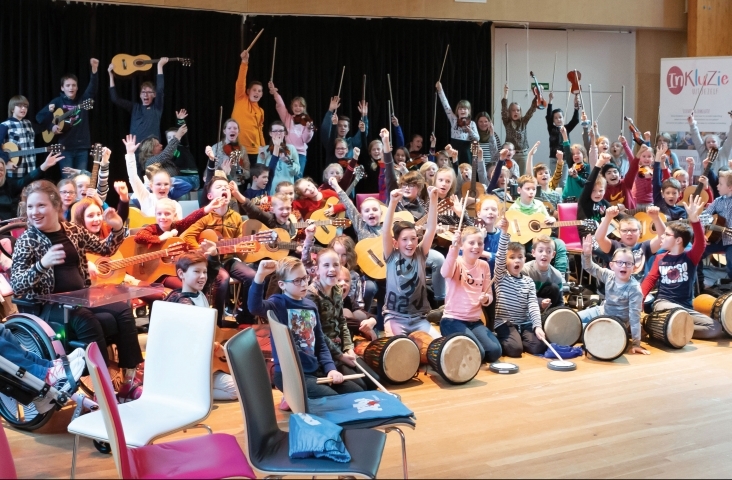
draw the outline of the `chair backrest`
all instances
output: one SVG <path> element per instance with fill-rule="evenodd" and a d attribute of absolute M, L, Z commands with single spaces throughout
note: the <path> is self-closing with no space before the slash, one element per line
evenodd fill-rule
<path fill-rule="evenodd" d="M 267 314 L 272 338 L 274 342 L 281 370 L 283 383 L 283 393 L 285 399 L 293 413 L 307 413 L 307 395 L 304 377 L 298 355 L 295 348 L 290 330 L 287 326 L 279 322 L 273 311 L 269 310 Z"/>
<path fill-rule="evenodd" d="M 101 411 L 111 449 L 120 478 L 133 478 L 133 467 L 128 450 L 111 379 L 104 360 L 97 344 L 94 342 L 88 345 L 86 352 L 86 362 L 93 384 L 97 402 Z"/>
<path fill-rule="evenodd" d="M 213 350 L 217 311 L 213 309 L 161 301 L 156 301 L 153 305 L 146 347 L 145 376 L 145 387 L 142 396 L 161 396 L 172 399 L 179 398 L 187 404 L 193 404 L 201 407 L 201 419 L 207 417 L 212 407 L 212 372 Z"/>
<path fill-rule="evenodd" d="M 256 468 L 260 460 L 266 457 L 270 451 L 271 443 L 280 432 L 277 423 L 269 376 L 264 357 L 256 337 L 256 332 L 250 328 L 242 331 L 230 339 L 225 345 L 227 360 L 238 394 L 239 400 L 246 426 L 248 451 L 250 460 Z"/>
<path fill-rule="evenodd" d="M 196 193 L 196 200 L 186 200 L 178 201 L 182 209 L 182 214 L 184 218 L 194 211 L 200 208 L 199 204 Z"/>
<path fill-rule="evenodd" d="M 0 422 L 0 478 L 11 479 L 16 479 L 17 475 L 9 444 L 2 424 Z"/>
<path fill-rule="evenodd" d="M 565 242 L 569 246 L 575 246 L 581 243 L 577 227 L 563 227 L 559 229 L 559 238 Z M 559 221 L 572 221 L 577 219 L 577 203 L 560 203 L 558 206 Z"/>

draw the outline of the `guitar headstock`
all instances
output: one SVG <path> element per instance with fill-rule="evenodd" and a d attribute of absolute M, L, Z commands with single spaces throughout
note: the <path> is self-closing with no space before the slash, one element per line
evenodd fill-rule
<path fill-rule="evenodd" d="M 471 153 L 474 159 L 479 156 L 480 152 L 480 147 L 479 143 L 474 141 L 471 145 Z"/>
<path fill-rule="evenodd" d="M 54 155 L 62 153 L 65 149 L 66 148 L 62 145 L 58 144 L 55 144 L 48 147 L 47 146 L 49 154 Z"/>
<path fill-rule="evenodd" d="M 341 227 L 345 228 L 350 226 L 352 221 L 346 218 L 332 218 L 331 221 L 332 225 L 337 227 Z"/>
<path fill-rule="evenodd" d="M 453 203 L 451 199 L 449 198 L 445 198 L 439 202 L 437 207 L 438 215 L 442 214 L 446 214 L 450 212 L 451 211 L 453 207 Z"/>
<path fill-rule="evenodd" d="M 708 164 L 708 165 L 712 165 L 715 161 L 717 157 L 719 152 L 717 148 L 710 148 L 709 151 L 707 159 L 709 163 Z"/>
<path fill-rule="evenodd" d="M 237 161 L 241 158 L 242 152 L 242 150 L 232 150 L 230 154 L 229 155 L 230 160 L 233 162 L 239 162 Z"/>
<path fill-rule="evenodd" d="M 102 144 L 98 143 L 97 143 L 93 145 L 92 146 L 90 150 L 90 155 L 95 158 L 101 155 L 104 148 Z"/>
<path fill-rule="evenodd" d="M 362 165 L 359 165 L 355 167 L 354 172 L 355 181 L 359 181 L 365 177 L 366 176 L 364 168 Z"/>
<path fill-rule="evenodd" d="M 77 107 L 81 109 L 88 110 L 92 109 L 94 105 L 94 99 L 89 99 L 83 100 Z"/>
<path fill-rule="evenodd" d="M 277 232 L 273 230 L 267 230 L 265 231 L 259 232 L 254 235 L 255 242 L 269 243 L 277 240 L 278 236 Z"/>
<path fill-rule="evenodd" d="M 598 223 L 594 220 L 583 220 L 582 222 L 582 226 L 588 231 L 594 234 L 598 227 Z"/>
<path fill-rule="evenodd" d="M 193 61 L 189 58 L 180 58 L 179 60 L 182 65 L 186 67 L 188 67 L 192 66 Z"/>

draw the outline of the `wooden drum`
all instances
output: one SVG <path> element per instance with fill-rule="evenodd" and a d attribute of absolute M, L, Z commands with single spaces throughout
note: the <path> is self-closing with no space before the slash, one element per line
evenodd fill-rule
<path fill-rule="evenodd" d="M 434 339 L 431 335 L 426 332 L 420 331 L 415 331 L 408 335 L 409 338 L 412 339 L 417 346 L 419 350 L 420 356 L 420 364 L 424 365 L 428 364 L 427 353 L 428 348 Z"/>
<path fill-rule="evenodd" d="M 467 383 L 476 376 L 482 363 L 480 351 L 475 342 L 469 337 L 461 333 L 455 333 L 448 336 L 433 340 L 430 344 L 427 352 L 428 364 L 448 382 L 457 385 Z"/>
<path fill-rule="evenodd" d="M 697 309 L 697 303 L 695 298 L 694 305 L 694 309 L 700 312 L 708 315 L 714 320 L 720 322 L 727 334 L 732 336 L 732 292 L 723 295 L 715 299 L 712 306 L 711 311 L 707 313 L 701 310 Z M 708 295 L 700 295 L 699 297 L 710 296 Z"/>
<path fill-rule="evenodd" d="M 622 356 L 627 348 L 629 340 L 625 327 L 620 320 L 612 316 L 598 316 L 587 324 L 584 331 L 583 338 L 585 350 L 595 358 L 599 360 L 608 361 L 612 361 Z"/>
<path fill-rule="evenodd" d="M 364 361 L 383 378 L 394 384 L 405 383 L 415 376 L 419 368 L 420 356 L 419 349 L 413 340 L 404 335 L 399 335 L 387 338 L 381 338 L 371 342 L 364 351 Z"/>
<path fill-rule="evenodd" d="M 667 310 L 653 312 L 646 317 L 644 327 L 650 338 L 661 341 L 668 346 L 672 348 L 679 349 L 683 348 L 691 339 L 694 331 L 694 326 L 693 319 L 689 313 L 682 308 L 675 308 Z"/>

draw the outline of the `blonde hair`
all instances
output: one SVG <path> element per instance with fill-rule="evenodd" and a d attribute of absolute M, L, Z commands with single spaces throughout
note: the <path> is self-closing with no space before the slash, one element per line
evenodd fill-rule
<path fill-rule="evenodd" d="M 468 236 L 476 234 L 481 234 L 481 239 L 483 239 L 481 232 L 477 227 L 473 226 L 467 226 L 462 230 L 461 235 L 461 240 L 464 242 Z"/>
<path fill-rule="evenodd" d="M 457 111 L 461 108 L 467 108 L 468 112 L 468 118 L 470 118 L 472 114 L 472 109 L 471 105 L 469 101 L 464 99 L 459 101 L 456 105 L 454 113 L 457 117 Z"/>
<path fill-rule="evenodd" d="M 343 167 L 338 163 L 332 163 L 328 165 L 327 165 L 323 172 L 323 182 L 327 182 L 328 178 L 326 177 L 328 170 L 332 168 L 332 167 L 336 167 L 340 172 L 341 175 L 345 174 L 344 173 Z"/>
<path fill-rule="evenodd" d="M 602 188 L 606 188 L 607 184 L 607 180 L 603 177 L 598 177 L 596 181 L 595 182 L 594 186 L 601 186 Z"/>
<path fill-rule="evenodd" d="M 553 241 L 549 236 L 545 235 L 542 234 L 535 237 L 533 241 L 532 250 L 536 249 L 538 243 L 539 244 L 545 244 L 550 245 L 551 251 L 554 252 L 555 250 L 555 246 Z"/>
<path fill-rule="evenodd" d="M 155 212 L 157 213 L 158 208 L 162 207 L 170 209 L 173 213 L 175 218 L 177 218 L 177 202 L 169 198 L 165 197 L 157 200 L 155 208 Z"/>
<path fill-rule="evenodd" d="M 528 183 L 532 183 L 536 184 L 536 179 L 531 175 L 526 174 L 521 176 L 517 179 L 517 183 L 519 187 L 523 187 L 524 184 Z"/>
<path fill-rule="evenodd" d="M 720 180 L 725 179 L 727 187 L 732 187 L 732 170 L 723 170 L 725 171 L 721 171 L 717 174 Z"/>
<path fill-rule="evenodd" d="M 442 167 L 436 172 L 435 177 L 435 181 L 441 173 L 449 173 L 451 180 L 451 185 L 449 190 L 447 193 L 445 198 L 448 198 L 455 194 L 456 188 L 456 183 L 457 181 L 455 173 L 453 169 L 449 167 Z"/>
<path fill-rule="evenodd" d="M 301 196 L 300 191 L 299 193 L 300 185 L 303 183 L 307 181 L 317 187 L 311 177 L 302 177 L 296 181 L 294 185 L 295 193 L 295 198 L 300 198 Z"/>
<path fill-rule="evenodd" d="M 573 149 L 578 149 L 582 155 L 583 157 L 583 162 L 587 162 L 586 161 L 588 157 L 587 151 L 583 145 L 579 144 L 575 144 L 571 145 L 570 149 L 574 155 Z"/>
<path fill-rule="evenodd" d="M 435 176 L 432 177 L 432 179 L 428 179 L 426 173 L 430 168 L 435 167 L 433 168 L 438 168 L 436 163 L 431 161 L 427 161 L 419 168 L 419 172 L 423 175 L 424 179 L 424 183 L 430 186 L 434 186 L 434 182 Z"/>
<path fill-rule="evenodd" d="M 302 105 L 304 114 L 307 114 L 307 105 L 306 101 L 303 97 L 299 96 L 296 96 L 291 99 L 290 105 L 292 109 L 292 105 L 296 102 L 298 102 Z"/>
<path fill-rule="evenodd" d="M 278 261 L 275 273 L 277 280 L 283 280 L 297 268 L 301 267 L 305 268 L 301 260 L 294 257 L 288 256 L 279 261 Z"/>

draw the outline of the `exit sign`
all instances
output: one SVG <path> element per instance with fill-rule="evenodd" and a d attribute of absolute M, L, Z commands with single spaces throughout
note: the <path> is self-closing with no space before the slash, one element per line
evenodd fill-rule
<path fill-rule="evenodd" d="M 543 89 L 545 91 L 549 91 L 549 84 L 548 82 L 546 83 L 539 82 L 539 84 Z"/>

